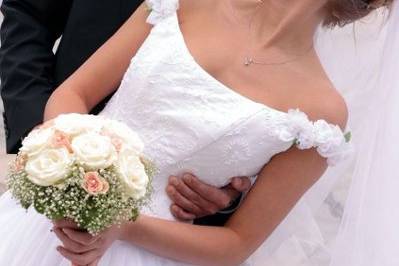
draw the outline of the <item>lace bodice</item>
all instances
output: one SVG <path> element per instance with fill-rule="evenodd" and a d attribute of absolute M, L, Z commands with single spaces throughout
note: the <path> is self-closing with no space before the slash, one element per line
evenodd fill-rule
<path fill-rule="evenodd" d="M 158 1 L 147 1 L 151 11 L 147 21 L 155 26 L 132 60 L 119 89 L 101 114 L 126 123 L 141 135 L 146 145 L 145 154 L 152 159 L 159 169 L 159 173 L 153 180 L 154 196 L 151 208 L 148 212 L 155 216 L 172 219 L 169 210 L 170 202 L 164 191 L 170 174 L 179 175 L 185 172 L 191 172 L 207 183 L 219 187 L 227 184 L 232 176 L 256 176 L 263 167 L 273 156 L 287 150 L 294 144 L 301 149 L 316 148 L 332 165 L 342 159 L 348 149 L 347 141 L 338 126 L 331 125 L 322 120 L 314 122 L 309 121 L 306 115 L 298 110 L 291 110 L 286 113 L 255 102 L 235 92 L 215 79 L 197 64 L 187 48 L 180 30 L 176 13 L 178 2 L 174 0 Z"/>

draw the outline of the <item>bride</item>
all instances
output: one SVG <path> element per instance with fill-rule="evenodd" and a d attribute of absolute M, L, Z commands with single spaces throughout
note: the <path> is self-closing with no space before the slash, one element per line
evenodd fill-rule
<path fill-rule="evenodd" d="M 204 0 L 200 1 L 180 0 L 147 0 L 117 33 L 73 75 L 54 92 L 46 106 L 45 120 L 51 119 L 62 113 L 75 112 L 86 113 L 120 84 L 119 88 L 101 115 L 124 121 L 142 136 L 146 143 L 146 155 L 153 160 L 160 170 L 154 181 L 154 194 L 151 206 L 134 222 L 111 228 L 95 238 L 80 231 L 70 221 L 56 221 L 52 224 L 31 210 L 24 214 L 7 192 L 0 200 L 0 235 L 0 265 L 68 265 L 70 261 L 77 265 L 239 265 L 251 265 L 251 255 L 261 246 L 269 245 L 268 238 L 307 190 L 319 179 L 328 167 L 344 160 L 350 149 L 350 135 L 345 132 L 348 115 L 346 104 L 325 73 L 313 46 L 313 38 L 319 23 L 327 27 L 349 23 L 361 18 L 381 5 L 389 5 L 393 1 L 277 0 Z M 208 227 L 176 222 L 170 213 L 166 189 L 169 174 L 179 175 L 187 171 L 192 172 L 207 183 L 219 187 L 229 183 L 230 176 L 257 176 L 253 186 L 240 207 L 224 227 Z"/>

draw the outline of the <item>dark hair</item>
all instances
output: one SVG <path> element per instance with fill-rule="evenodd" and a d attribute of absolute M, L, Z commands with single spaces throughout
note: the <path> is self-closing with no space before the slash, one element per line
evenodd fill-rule
<path fill-rule="evenodd" d="M 368 15 L 372 11 L 378 8 L 383 6 L 388 7 L 392 4 L 393 0 L 328 0 L 326 7 L 327 15 L 323 23 L 326 27 L 342 26 L 351 23 Z"/>

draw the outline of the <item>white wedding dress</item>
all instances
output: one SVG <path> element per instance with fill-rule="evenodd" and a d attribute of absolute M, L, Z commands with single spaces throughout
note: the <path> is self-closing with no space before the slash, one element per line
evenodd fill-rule
<path fill-rule="evenodd" d="M 255 102 L 235 92 L 214 78 L 198 65 L 187 48 L 180 30 L 176 13 L 178 1 L 148 1 L 153 9 L 147 21 L 155 25 L 149 36 L 132 60 L 119 89 L 101 114 L 124 122 L 140 134 L 146 144 L 145 153 L 157 166 L 160 172 L 153 180 L 154 190 L 152 204 L 144 213 L 165 219 L 174 220 L 169 211 L 170 201 L 165 192 L 169 174 L 178 175 L 190 170 L 208 184 L 220 187 L 229 183 L 230 177 L 239 176 L 255 176 L 273 156 L 290 148 L 297 139 L 299 148 L 319 147 L 318 151 L 332 163 L 342 159 L 349 148 L 342 133 L 338 128 L 321 121 L 312 124 L 302 112 L 295 110 L 286 113 Z M 55 249 L 61 243 L 50 230 L 52 226 L 48 220 L 31 209 L 27 213 L 15 202 L 8 191 L 0 199 L 0 265 L 15 266 L 52 266 L 71 265 Z M 186 265 L 175 261 L 160 257 L 128 243 L 115 242 L 102 259 L 99 265 L 118 266 L 149 266 Z M 250 258 L 246 264 L 252 265 Z"/>

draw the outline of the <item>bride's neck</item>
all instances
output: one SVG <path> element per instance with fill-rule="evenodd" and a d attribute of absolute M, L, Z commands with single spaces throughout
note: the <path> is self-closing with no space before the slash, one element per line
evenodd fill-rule
<path fill-rule="evenodd" d="M 325 0 L 320 1 L 308 0 L 263 0 L 254 16 L 252 26 L 252 33 L 257 43 L 261 43 L 264 47 L 277 46 L 283 49 L 288 49 L 292 51 L 302 51 L 312 45 L 315 32 L 323 17 L 323 8 Z M 257 0 L 254 0 L 255 5 Z"/>

